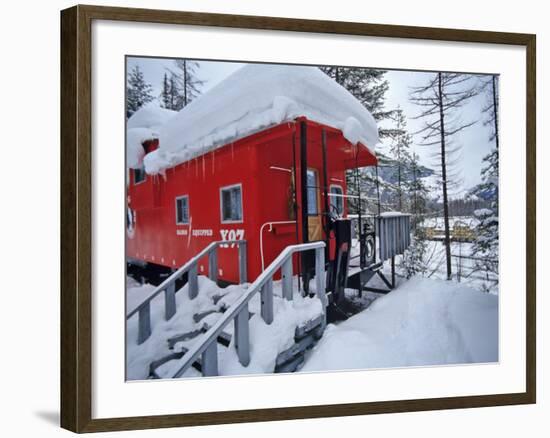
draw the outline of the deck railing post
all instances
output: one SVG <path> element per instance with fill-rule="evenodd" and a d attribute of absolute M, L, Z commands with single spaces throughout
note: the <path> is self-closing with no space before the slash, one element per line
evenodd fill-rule
<path fill-rule="evenodd" d="M 322 303 L 325 308 L 326 308 L 328 304 L 326 294 L 326 288 L 325 265 L 325 247 L 315 248 L 315 268 L 316 288 L 316 292 L 318 297 Z"/>
<path fill-rule="evenodd" d="M 218 260 L 217 247 L 214 247 L 210 252 L 208 255 L 209 271 L 209 277 L 213 282 L 217 282 L 218 274 Z"/>
<path fill-rule="evenodd" d="M 395 256 L 392 256 L 391 259 L 391 281 L 392 289 L 395 288 L 396 283 L 395 280 Z"/>
<path fill-rule="evenodd" d="M 202 373 L 203 376 L 218 376 L 218 366 L 217 347 L 217 343 L 214 339 L 202 354 L 202 359 L 201 363 Z"/>
<path fill-rule="evenodd" d="M 247 276 L 247 246 L 246 241 L 242 241 L 238 244 L 239 260 L 239 281 L 242 285 L 248 281 Z"/>
<path fill-rule="evenodd" d="M 150 303 L 146 302 L 139 308 L 138 315 L 138 345 L 141 344 L 147 340 L 151 334 L 151 324 L 150 307 Z"/>
<path fill-rule="evenodd" d="M 273 321 L 273 280 L 269 279 L 261 288 L 261 315 L 266 324 L 271 324 Z"/>
<path fill-rule="evenodd" d="M 192 299 L 196 298 L 198 294 L 198 266 L 199 265 L 195 264 L 190 267 L 190 268 L 188 272 L 188 290 L 189 298 Z"/>
<path fill-rule="evenodd" d="M 235 344 L 239 361 L 243 366 L 247 366 L 250 362 L 249 325 L 249 315 L 248 304 L 246 304 L 240 312 L 239 312 L 234 320 Z"/>
<path fill-rule="evenodd" d="M 283 264 L 281 269 L 282 279 L 282 287 L 283 297 L 289 300 L 293 300 L 292 279 L 293 275 L 292 256 L 290 256 Z"/>
<path fill-rule="evenodd" d="M 168 287 L 164 290 L 165 298 L 165 320 L 167 321 L 171 319 L 176 312 L 176 299 L 175 294 L 176 288 L 175 281 L 170 283 Z"/>

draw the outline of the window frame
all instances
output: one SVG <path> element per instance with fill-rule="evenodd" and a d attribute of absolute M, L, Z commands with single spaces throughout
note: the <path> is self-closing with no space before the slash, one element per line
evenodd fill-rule
<path fill-rule="evenodd" d="M 229 224 L 244 223 L 244 213 L 243 196 L 243 192 L 242 183 L 238 183 L 234 184 L 220 187 L 219 192 L 220 214 L 220 220 L 222 224 Z M 240 194 L 241 220 L 224 220 L 223 207 L 223 192 L 229 190 L 239 187 Z"/>
<path fill-rule="evenodd" d="M 176 225 L 189 225 L 190 221 L 190 205 L 189 196 L 187 193 L 186 195 L 182 195 L 178 196 L 175 197 L 175 215 Z M 187 202 L 187 220 L 186 222 L 182 222 L 178 221 L 178 201 L 186 198 Z"/>
<path fill-rule="evenodd" d="M 310 171 L 313 173 L 315 178 L 315 182 L 313 186 L 308 185 L 306 177 L 306 183 L 307 197 L 308 205 L 306 205 L 307 213 L 308 217 L 317 217 L 322 214 L 321 209 L 320 203 L 319 182 L 319 172 L 317 169 L 308 167 L 306 173 L 307 177 Z M 309 190 L 310 188 L 314 188 L 315 192 L 315 213 L 310 213 L 309 210 L 309 201 L 310 203 Z"/>
<path fill-rule="evenodd" d="M 330 195 L 332 195 L 332 189 L 335 188 L 339 189 L 341 197 L 340 198 L 342 203 L 342 210 L 339 214 L 344 214 L 345 207 L 343 186 L 339 184 L 330 184 L 329 189 L 329 191 Z M 329 196 L 329 205 L 333 205 L 331 204 L 332 198 L 331 200 L 332 196 L 331 196 Z M 339 198 L 340 197 L 335 197 L 335 198 Z"/>

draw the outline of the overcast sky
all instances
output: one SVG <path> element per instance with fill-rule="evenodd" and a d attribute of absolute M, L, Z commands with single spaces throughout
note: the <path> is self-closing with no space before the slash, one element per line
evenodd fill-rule
<path fill-rule="evenodd" d="M 480 120 L 477 124 L 457 134 L 454 141 L 462 147 L 462 152 L 457 165 L 461 175 L 461 185 L 456 191 L 455 196 L 459 196 L 475 185 L 480 182 L 481 160 L 494 146 L 489 140 L 490 130 Z M 419 108 L 409 101 L 411 87 L 424 84 L 434 73 L 403 71 L 396 70 L 387 72 L 385 77 L 389 83 L 389 89 L 386 95 L 386 109 L 394 109 L 400 106 L 403 110 L 407 118 L 407 128 L 411 134 L 422 127 L 422 121 L 414 118 L 419 112 Z M 139 65 L 145 76 L 145 80 L 152 85 L 156 96 L 160 94 L 163 77 L 168 68 L 173 68 L 173 60 L 158 58 L 128 58 L 128 71 L 135 65 Z M 199 61 L 198 77 L 205 82 L 202 88 L 202 93 L 206 92 L 229 75 L 244 65 L 240 63 L 211 61 Z M 485 96 L 481 95 L 476 97 L 460 110 L 460 120 L 467 122 L 480 118 L 480 110 L 486 104 Z M 419 154 L 422 164 L 438 170 L 438 163 L 432 156 L 435 147 L 418 146 L 422 139 L 416 134 L 413 138 L 413 150 Z"/>

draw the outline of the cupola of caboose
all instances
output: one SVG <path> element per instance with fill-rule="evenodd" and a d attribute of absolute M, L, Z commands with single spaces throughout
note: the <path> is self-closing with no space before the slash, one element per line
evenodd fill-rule
<path fill-rule="evenodd" d="M 127 120 L 126 143 L 126 160 L 128 169 L 141 169 L 145 171 L 143 161 L 145 155 L 157 149 L 159 144 L 160 127 L 169 121 L 177 112 L 160 107 L 155 103 L 149 103 L 138 110 Z"/>

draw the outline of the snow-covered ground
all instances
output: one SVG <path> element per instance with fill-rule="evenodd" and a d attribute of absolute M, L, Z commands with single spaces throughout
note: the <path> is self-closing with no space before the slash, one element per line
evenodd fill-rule
<path fill-rule="evenodd" d="M 481 291 L 488 291 L 493 294 L 498 294 L 498 279 L 494 273 L 483 271 L 478 271 L 474 270 L 475 262 L 471 257 L 472 243 L 464 242 L 451 242 L 451 252 L 453 281 Z M 442 241 L 427 241 L 426 262 L 429 271 L 424 275 L 432 279 L 446 279 L 446 262 L 445 247 Z M 398 265 L 400 260 L 398 259 Z"/>
<path fill-rule="evenodd" d="M 451 364 L 498 362 L 498 296 L 480 292 L 454 282 L 416 277 L 402 283 L 389 294 L 377 299 L 365 310 L 338 324 L 328 324 L 323 337 L 309 354 L 301 372 L 336 370 L 438 365 Z"/>
<path fill-rule="evenodd" d="M 301 372 L 318 371 L 494 362 L 498 360 L 498 295 L 484 293 L 457 282 L 416 277 L 409 280 L 400 278 L 398 287 L 386 295 L 366 293 L 360 299 L 352 289 L 346 291 L 354 306 L 363 310 L 345 321 L 328 325 L 319 343 L 308 353 Z M 189 300 L 185 286 L 177 294 L 178 313 L 169 321 L 164 320 L 162 295 L 153 301 L 151 310 L 153 330 L 152 336 L 142 345 L 137 345 L 137 316 L 127 321 L 127 378 L 131 380 L 148 378 L 150 362 L 170 353 L 166 342 L 169 337 L 197 329 L 205 322 L 212 324 L 222 315 L 215 312 L 196 323 L 192 315 L 230 305 L 245 291 L 240 285 L 222 289 L 201 275 L 199 296 L 194 300 Z M 219 348 L 219 367 L 221 375 L 241 375 L 273 372 L 277 355 L 292 345 L 295 326 L 319 316 L 322 306 L 317 298 L 303 298 L 296 292 L 292 302 L 281 299 L 280 282 L 275 282 L 275 317 L 272 325 L 266 325 L 260 317 L 260 296 L 256 296 L 250 303 L 250 310 L 255 315 L 250 319 L 251 363 L 246 369 L 239 364 L 233 342 L 227 349 Z M 128 278 L 127 305 L 130 310 L 152 291 L 152 286 L 139 284 Z M 158 370 L 161 377 L 170 377 L 178 369 L 178 361 L 171 361 Z M 182 346 L 188 347 L 199 338 L 175 344 L 175 352 Z M 184 376 L 191 377 L 201 375 L 191 368 Z M 220 295 L 224 296 L 214 304 L 212 298 Z M 226 331 L 232 334 L 232 323 Z"/>
<path fill-rule="evenodd" d="M 449 225 L 451 229 L 456 225 L 463 226 L 467 226 L 473 229 L 479 224 L 479 219 L 473 216 L 450 216 L 449 219 Z M 439 229 L 444 229 L 444 217 L 428 217 L 424 219 L 420 225 L 422 227 L 431 227 Z"/>

